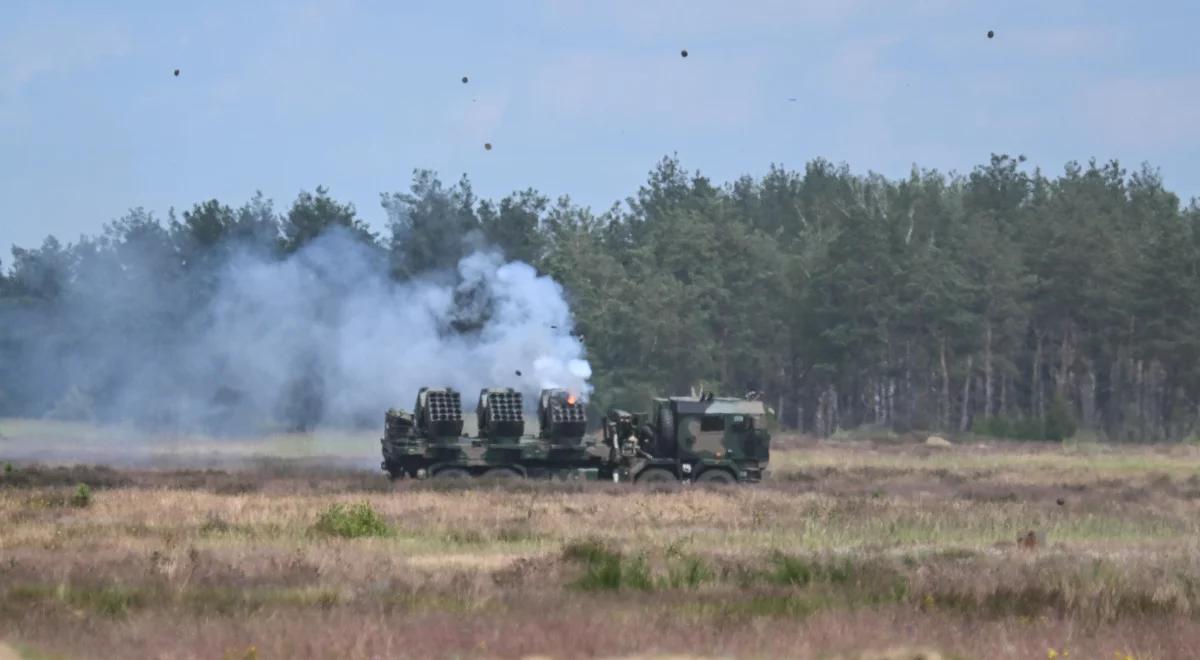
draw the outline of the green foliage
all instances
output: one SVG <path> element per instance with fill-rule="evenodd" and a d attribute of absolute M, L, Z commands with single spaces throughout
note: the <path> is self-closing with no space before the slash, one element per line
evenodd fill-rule
<path fill-rule="evenodd" d="M 367 501 L 350 505 L 334 504 L 321 513 L 313 529 L 320 534 L 345 538 L 378 537 L 388 536 L 393 532 L 380 515 Z"/>
<path fill-rule="evenodd" d="M 488 201 L 481 202 L 478 211 L 479 223 L 489 243 L 501 249 L 507 258 L 535 264 L 542 256 L 545 239 L 539 229 L 540 219 L 548 206 L 548 199 L 530 189 L 502 199 L 498 207 Z"/>
<path fill-rule="evenodd" d="M 562 554 L 564 560 L 580 563 L 584 566 L 584 574 L 571 585 L 575 588 L 585 591 L 612 591 L 624 588 L 643 590 L 649 590 L 655 587 L 646 558 L 642 556 L 631 558 L 624 557 L 621 552 L 610 548 L 600 541 L 593 539 L 586 539 L 570 543 L 564 547 Z"/>
<path fill-rule="evenodd" d="M 1046 440 L 1059 441 L 1072 437 L 1076 431 L 1076 426 L 1065 398 L 1057 394 L 1052 400 L 1046 415 L 1044 427 Z"/>
<path fill-rule="evenodd" d="M 55 321 L 54 306 L 80 282 L 93 284 L 82 296 L 101 299 L 106 281 L 171 282 L 187 309 L 203 309 L 232 245 L 282 257 L 335 227 L 355 237 L 400 280 L 452 272 L 459 259 L 483 246 L 528 263 L 563 285 L 593 368 L 594 411 L 613 406 L 642 410 L 651 394 L 682 394 L 701 384 L 727 395 L 757 389 L 776 410 L 773 424 L 826 434 L 863 425 L 1049 440 L 1071 437 L 1076 426 L 1114 438 L 1182 439 L 1200 395 L 1200 223 L 1200 205 L 1183 206 L 1152 167 L 1130 173 L 1115 162 L 1068 163 L 1058 176 L 1047 176 L 1018 157 L 995 155 L 962 177 L 918 168 L 895 181 L 817 159 L 796 171 L 773 165 L 762 177 L 745 176 L 723 185 L 684 168 L 677 158 L 663 158 L 626 202 L 599 213 L 527 188 L 496 200 L 479 200 L 466 176 L 449 186 L 429 170 L 415 170 L 408 190 L 381 195 L 390 234 L 379 240 L 350 204 L 339 202 L 323 186 L 300 194 L 282 214 L 259 194 L 240 208 L 207 199 L 163 223 L 140 208 L 105 226 L 103 236 L 67 246 L 50 236 L 36 249 L 14 248 L 8 273 L 0 272 L 0 321 L 14 310 L 41 323 L 28 334 L 55 335 L 63 347 L 86 342 L 90 328 L 68 328 Z M 0 322 L 0 379 L 5 414 L 91 419 L 107 394 L 66 369 L 45 369 Z M 306 376 L 288 396 L 282 415 L 306 429 L 326 395 Z M 175 311 L 108 320 L 120 334 L 135 342 L 145 328 L 181 327 L 188 320 Z M 44 374 L 49 386 L 34 397 L 13 386 L 31 373 Z M 480 319 L 451 319 L 449 331 L 474 332 Z M 299 360 L 313 374 L 323 367 Z"/>
<path fill-rule="evenodd" d="M 1043 422 L 1035 418 L 1024 418 L 1016 419 L 999 416 L 989 418 L 977 418 L 974 422 L 971 429 L 974 434 L 997 438 L 1019 440 L 1038 441 L 1047 439 Z"/>
<path fill-rule="evenodd" d="M 86 609 L 108 617 L 120 617 L 147 604 L 147 595 L 143 589 L 109 584 L 88 584 L 84 585 L 61 583 L 56 585 L 48 584 L 21 584 L 12 586 L 3 597 L 10 602 L 31 605 L 41 603 L 64 602 L 74 609 Z"/>
<path fill-rule="evenodd" d="M 329 196 L 327 188 L 317 186 L 315 194 L 302 191 L 282 220 L 283 247 L 286 252 L 294 252 L 308 242 L 332 228 L 339 227 L 365 243 L 375 244 L 375 236 L 364 221 L 358 218 L 353 204 L 341 204 Z"/>
<path fill-rule="evenodd" d="M 665 584 L 668 588 L 677 589 L 685 588 L 694 589 L 714 578 L 714 574 L 704 560 L 698 557 L 689 556 L 681 558 L 669 566 Z"/>
<path fill-rule="evenodd" d="M 475 209 L 477 200 L 465 175 L 458 184 L 445 189 L 433 171 L 416 169 L 408 193 L 395 193 L 382 195 L 382 205 L 387 212 L 391 231 L 390 247 L 393 272 L 399 277 L 409 277 L 430 271 L 452 268 L 465 253 L 469 245 L 463 240 L 480 227 L 480 221 Z"/>
<path fill-rule="evenodd" d="M 91 505 L 93 501 L 92 490 L 87 484 L 80 483 L 70 498 L 70 504 L 75 507 L 80 508 L 85 508 Z"/>
<path fill-rule="evenodd" d="M 861 560 L 850 556 L 824 559 L 795 556 L 776 551 L 768 559 L 768 569 L 761 574 L 767 583 L 799 589 L 804 588 L 845 591 L 856 600 L 866 603 L 879 603 L 902 602 L 909 595 L 909 581 L 895 566 L 887 562 Z"/>
<path fill-rule="evenodd" d="M 80 590 L 75 593 L 73 599 L 79 604 L 94 610 L 101 615 L 112 617 L 119 617 L 125 615 L 131 610 L 142 606 L 145 600 L 144 595 L 137 590 L 114 585 L 101 588 Z"/>
<path fill-rule="evenodd" d="M 787 586 L 805 586 L 816 582 L 832 584 L 843 584 L 851 581 L 855 576 L 856 568 L 849 559 L 821 561 L 776 552 L 770 558 L 771 570 L 767 572 L 768 581 L 775 584 Z"/>
<path fill-rule="evenodd" d="M 4 467 L 4 474 L 8 475 L 14 473 L 14 467 L 11 462 L 5 462 Z"/>
<path fill-rule="evenodd" d="M 599 561 L 604 558 L 618 554 L 607 546 L 603 541 L 593 538 L 587 538 L 581 540 L 573 541 L 566 544 L 562 551 L 562 559 L 569 561 L 578 561 L 586 563 L 591 563 Z"/>
<path fill-rule="evenodd" d="M 585 591 L 616 590 L 621 588 L 623 580 L 623 557 L 618 553 L 599 555 L 585 562 L 585 574 L 573 584 L 577 588 Z"/>
<path fill-rule="evenodd" d="M 773 571 L 769 574 L 771 581 L 777 584 L 789 586 L 805 586 L 812 582 L 817 571 L 811 563 L 803 559 L 779 553 L 770 558 L 773 565 Z"/>

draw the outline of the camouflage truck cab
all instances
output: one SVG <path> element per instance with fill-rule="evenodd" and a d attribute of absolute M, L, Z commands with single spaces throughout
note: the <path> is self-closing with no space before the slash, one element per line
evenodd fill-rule
<path fill-rule="evenodd" d="M 605 439 L 613 454 L 614 480 L 655 481 L 688 481 L 712 483 L 742 481 L 753 482 L 760 481 L 769 460 L 770 438 L 766 423 L 766 409 L 762 402 L 754 399 L 709 397 L 655 398 L 650 414 L 633 414 L 618 410 L 610 412 L 605 423 Z"/>

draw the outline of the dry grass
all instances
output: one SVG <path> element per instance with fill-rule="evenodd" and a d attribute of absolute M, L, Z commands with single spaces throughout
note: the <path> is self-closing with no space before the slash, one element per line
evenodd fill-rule
<path fill-rule="evenodd" d="M 0 477 L 0 637 L 19 652 L 60 657 L 517 657 L 539 654 L 561 657 L 654 655 L 881 658 L 1040 657 L 1069 650 L 1072 657 L 1186 658 L 1200 643 L 1200 455 L 1192 449 L 1066 447 L 995 444 L 929 448 L 913 444 L 805 442 L 775 454 L 773 479 L 753 488 L 645 490 L 609 484 L 565 485 L 521 483 L 480 488 L 388 481 L 372 472 L 318 468 L 304 461 L 260 460 L 240 470 L 37 468 L 23 463 Z M 336 505 L 363 506 L 377 513 L 387 532 L 350 539 L 324 533 L 317 520 Z M 90 507 L 72 507 L 69 500 L 80 482 L 93 488 Z M 1017 544 L 1032 531 L 1032 548 Z"/>

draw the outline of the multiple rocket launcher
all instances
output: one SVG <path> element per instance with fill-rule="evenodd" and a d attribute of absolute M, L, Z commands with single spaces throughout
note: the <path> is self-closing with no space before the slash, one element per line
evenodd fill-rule
<path fill-rule="evenodd" d="M 420 389 L 412 412 L 393 409 L 386 413 L 382 468 L 393 478 L 538 477 L 648 481 L 759 481 L 769 459 L 770 438 L 765 421 L 766 408 L 758 398 L 671 397 L 653 399 L 651 413 L 633 414 L 613 409 L 603 420 L 603 441 L 587 437 L 587 405 L 571 392 L 561 389 L 543 389 L 538 398 L 536 434 L 527 433 L 523 394 L 511 388 L 482 389 L 476 407 L 477 433 L 465 433 L 461 393 L 448 387 Z"/>

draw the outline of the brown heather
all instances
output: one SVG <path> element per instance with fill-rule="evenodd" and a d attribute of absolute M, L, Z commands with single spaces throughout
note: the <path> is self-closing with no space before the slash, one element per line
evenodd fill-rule
<path fill-rule="evenodd" d="M 900 443 L 792 441 L 774 455 L 772 480 L 755 487 L 642 489 L 608 484 L 519 483 L 475 488 L 419 482 L 389 483 L 380 475 L 277 459 L 227 471 L 49 468 L 18 464 L 0 480 L 0 653 L 44 657 L 298 658 L 679 656 L 704 657 L 939 658 L 1049 657 L 1096 658 L 1183 658 L 1200 648 L 1200 449 L 982 443 L 939 448 Z M 318 523 L 323 513 L 353 508 L 380 526 L 358 539 L 329 534 Z M 90 506 L 70 505 L 80 483 L 91 487 Z"/>

